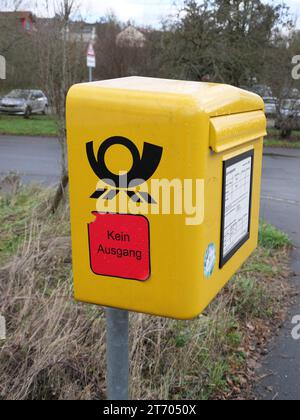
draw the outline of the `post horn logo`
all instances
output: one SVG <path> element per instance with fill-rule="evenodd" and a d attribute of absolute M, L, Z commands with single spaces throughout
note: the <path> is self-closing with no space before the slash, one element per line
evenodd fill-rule
<path fill-rule="evenodd" d="M 141 157 L 136 145 L 129 139 L 122 137 L 111 137 L 103 142 L 99 148 L 97 156 L 95 156 L 93 142 L 86 143 L 86 149 L 88 160 L 92 169 L 99 179 L 109 186 L 108 188 L 98 189 L 92 194 L 91 198 L 98 199 L 101 197 L 105 200 L 112 200 L 118 195 L 120 191 L 124 189 L 131 200 L 138 203 L 142 201 L 140 197 L 146 202 L 150 204 L 155 204 L 155 200 L 146 192 L 138 191 L 139 197 L 133 189 L 141 185 L 151 178 L 159 166 L 163 152 L 163 148 L 146 142 L 144 144 L 143 152 Z M 112 173 L 107 167 L 105 161 L 105 154 L 113 145 L 121 145 L 125 147 L 131 152 L 133 160 L 133 166 L 127 173 L 120 175 Z"/>

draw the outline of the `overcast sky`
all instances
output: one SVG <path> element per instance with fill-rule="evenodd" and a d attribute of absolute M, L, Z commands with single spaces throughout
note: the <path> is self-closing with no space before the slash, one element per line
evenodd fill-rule
<path fill-rule="evenodd" d="M 81 0 L 85 14 L 87 14 L 91 20 L 97 16 L 103 16 L 109 9 L 113 10 L 122 21 L 133 20 L 139 24 L 158 26 L 163 18 L 174 13 L 176 9 L 175 4 L 180 5 L 184 3 L 184 0 Z M 287 3 L 295 13 L 300 13 L 300 0 L 286 0 Z"/>
<path fill-rule="evenodd" d="M 88 14 L 92 20 L 93 14 L 101 16 L 106 13 L 109 9 L 113 10 L 120 20 L 124 21 L 133 20 L 138 24 L 142 24 L 158 26 L 163 18 L 175 12 L 176 8 L 174 4 L 178 5 L 183 4 L 183 0 L 158 0 L 81 0 L 82 4 L 90 5 L 89 9 L 93 12 Z"/>
<path fill-rule="evenodd" d="M 126 21 L 131 20 L 138 24 L 146 25 L 159 26 L 161 20 L 169 15 L 174 13 L 176 9 L 175 4 L 178 6 L 184 3 L 184 0 L 78 0 L 82 5 L 82 12 L 83 16 L 88 18 L 90 22 L 96 21 L 110 10 L 114 12 L 121 21 Z M 285 0 L 286 2 L 291 8 L 293 12 L 300 15 L 300 0 Z M 38 1 L 41 14 L 43 1 Z M 52 0 L 54 5 L 56 0 Z"/>

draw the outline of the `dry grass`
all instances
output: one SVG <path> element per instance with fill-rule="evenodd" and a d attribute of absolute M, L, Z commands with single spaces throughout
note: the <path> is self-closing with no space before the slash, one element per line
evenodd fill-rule
<path fill-rule="evenodd" d="M 68 209 L 63 207 L 54 217 L 47 212 L 51 191 L 44 192 L 35 186 L 34 201 L 30 190 L 18 192 L 22 197 L 20 203 L 16 197 L 0 201 L 0 229 L 3 259 L 4 264 L 0 270 L 0 313 L 7 318 L 8 339 L 0 344 L 0 399 L 105 399 L 105 318 L 101 308 L 74 303 L 72 296 L 72 285 L 68 217 Z M 249 321 L 255 326 L 256 321 L 263 322 L 282 314 L 284 298 L 288 293 L 284 272 L 288 259 L 286 247 L 275 250 L 261 248 L 232 284 L 220 295 L 203 316 L 192 322 L 181 322 L 135 314 L 131 315 L 131 391 L 133 399 L 200 399 L 232 397 L 232 392 L 239 394 L 246 385 L 249 368 L 246 361 L 252 353 L 248 327 Z M 280 298 L 271 291 L 277 287 L 282 287 Z M 272 271 L 266 268 L 276 265 L 276 280 Z M 20 208 L 24 209 L 20 225 Z M 262 334 L 259 326 L 257 334 Z M 12 248 L 11 241 L 16 244 Z"/>

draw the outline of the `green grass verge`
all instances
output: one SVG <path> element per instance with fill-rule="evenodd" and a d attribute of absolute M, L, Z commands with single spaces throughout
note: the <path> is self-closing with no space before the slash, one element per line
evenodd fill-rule
<path fill-rule="evenodd" d="M 265 147 L 269 147 L 288 148 L 300 148 L 300 131 L 296 130 L 292 132 L 292 135 L 290 139 L 281 139 L 280 136 L 280 131 L 274 128 L 268 128 L 268 135 L 265 139 L 264 141 Z"/>
<path fill-rule="evenodd" d="M 10 197 L 2 194 L 0 189 L 0 266 L 18 251 L 18 249 L 22 244 L 30 231 L 31 219 L 36 213 L 40 216 L 36 218 L 36 222 L 39 223 L 39 217 L 41 217 L 40 223 L 43 223 L 47 213 L 48 220 L 44 225 L 50 229 L 51 233 L 58 233 L 69 235 L 68 224 L 64 222 L 56 226 L 56 224 L 52 225 L 53 216 L 48 213 L 47 207 L 49 202 L 50 190 L 44 189 L 37 185 L 29 185 L 31 186 L 22 187 L 18 193 Z"/>
<path fill-rule="evenodd" d="M 278 137 L 280 135 L 280 131 L 278 129 L 274 128 L 270 128 L 272 127 L 268 128 L 268 132 L 269 136 L 274 137 Z M 300 131 L 298 130 L 294 130 L 292 133 L 292 137 L 295 138 L 299 137 L 299 142 L 300 140 Z"/>
<path fill-rule="evenodd" d="M 292 245 L 291 241 L 288 236 L 288 235 L 284 233 L 278 229 L 273 226 L 266 223 L 262 223 L 260 227 L 259 234 L 259 241 L 261 246 L 266 249 L 277 249 L 290 246 Z"/>
<path fill-rule="evenodd" d="M 296 148 L 296 149 L 300 148 L 300 141 L 294 141 L 282 140 L 274 138 L 271 138 L 267 137 L 264 141 L 265 148 L 266 147 L 274 147 L 291 149 Z"/>
<path fill-rule="evenodd" d="M 24 239 L 25 231 L 25 226 L 28 221 L 29 213 L 36 204 L 39 199 L 40 189 L 37 189 L 33 188 L 23 190 L 18 194 L 10 198 L 0 195 L 0 238 L 1 236 L 0 245 L 0 263 L 16 252 L 18 247 Z"/>
<path fill-rule="evenodd" d="M 55 118 L 51 116 L 33 116 L 29 119 L 25 119 L 21 116 L 12 116 L 0 115 L 0 134 L 13 135 L 36 136 L 48 136 L 53 137 L 58 135 L 58 126 Z"/>
<path fill-rule="evenodd" d="M 90 399 L 105 398 L 105 318 L 102 310 L 93 306 L 75 303 L 73 297 L 70 257 L 68 209 L 64 204 L 55 215 L 49 213 L 49 205 L 53 196 L 53 191 L 34 186 L 20 189 L 13 197 L 3 197 L 0 201 L 0 264 L 5 267 L 0 273 L 0 308 L 7 321 L 9 334 L 7 340 L 0 349 L 0 399 Z M 130 342 L 132 346 L 131 375 L 131 393 L 133 399 L 186 399 L 235 398 L 246 387 L 253 368 L 248 362 L 257 358 L 256 343 L 266 347 L 266 339 L 271 335 L 270 326 L 279 317 L 282 323 L 282 313 L 287 297 L 285 290 L 286 277 L 288 272 L 288 248 L 291 242 L 286 235 L 266 223 L 261 223 L 258 249 L 205 312 L 194 321 L 185 322 L 135 314 L 131 315 L 131 333 Z"/>

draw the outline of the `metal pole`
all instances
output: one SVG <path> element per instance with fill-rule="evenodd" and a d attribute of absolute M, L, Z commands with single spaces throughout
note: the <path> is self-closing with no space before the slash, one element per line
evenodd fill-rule
<path fill-rule="evenodd" d="M 92 67 L 89 67 L 89 82 L 92 82 L 93 80 L 93 71 Z"/>
<path fill-rule="evenodd" d="M 106 309 L 107 327 L 107 372 L 108 400 L 117 401 L 117 400 L 126 401 L 129 399 L 129 322 L 129 315 L 128 311 L 113 309 Z"/>

